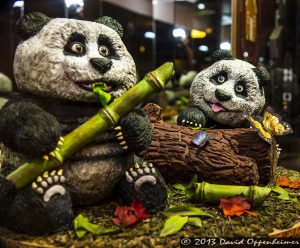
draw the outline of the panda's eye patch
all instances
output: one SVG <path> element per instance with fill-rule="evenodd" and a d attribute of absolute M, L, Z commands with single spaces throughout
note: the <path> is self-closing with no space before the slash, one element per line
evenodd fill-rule
<path fill-rule="evenodd" d="M 226 72 L 221 72 L 219 73 L 214 76 L 210 78 L 210 81 L 214 83 L 215 84 L 221 84 L 225 83 L 228 79 L 227 74 Z"/>
<path fill-rule="evenodd" d="M 247 96 L 247 93 L 245 83 L 242 81 L 240 81 L 236 83 L 235 88 L 234 88 L 237 95 Z"/>
<path fill-rule="evenodd" d="M 75 32 L 76 33 L 72 33 L 67 43 L 64 48 L 64 50 L 65 54 L 70 55 L 78 56 L 82 56 L 86 53 L 86 49 L 85 44 L 86 44 L 86 40 L 85 36 L 79 33 Z"/>
<path fill-rule="evenodd" d="M 116 59 L 120 58 L 119 57 L 117 53 L 116 54 L 116 49 L 114 48 L 112 40 L 107 36 L 103 34 L 100 34 L 98 40 L 98 48 L 100 55 L 105 56 L 103 57 L 108 57 Z"/>
<path fill-rule="evenodd" d="M 105 57 L 109 56 L 110 55 L 110 51 L 109 50 L 105 45 L 101 45 L 100 47 L 99 45 L 99 51 L 100 55 L 104 56 Z"/>

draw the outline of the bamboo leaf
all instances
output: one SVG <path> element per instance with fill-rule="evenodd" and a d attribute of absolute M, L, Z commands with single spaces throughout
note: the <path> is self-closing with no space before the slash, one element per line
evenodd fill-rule
<path fill-rule="evenodd" d="M 176 189 L 181 191 L 185 191 L 186 190 L 186 186 L 182 184 L 176 183 L 178 184 L 171 185 Z"/>
<path fill-rule="evenodd" d="M 98 86 L 93 88 L 93 92 L 96 93 L 99 97 L 100 101 L 103 107 L 104 106 L 108 106 L 106 105 L 110 102 L 111 98 L 111 95 L 103 90 L 100 86 Z"/>
<path fill-rule="evenodd" d="M 162 230 L 160 234 L 160 237 L 163 237 L 177 233 L 178 231 L 182 229 L 185 224 L 187 223 L 188 219 L 188 217 L 184 217 L 177 215 L 175 216 L 173 216 L 167 219 Z"/>
<path fill-rule="evenodd" d="M 283 200 L 292 201 L 298 201 L 297 198 L 291 198 L 288 191 L 280 187 L 276 187 L 272 189 L 272 191 L 280 195 L 276 196 L 276 198 Z"/>
<path fill-rule="evenodd" d="M 109 228 L 107 229 L 103 228 L 98 225 L 90 223 L 87 217 L 86 217 L 81 214 L 79 214 L 74 220 L 74 226 L 75 232 L 78 238 L 80 238 L 86 234 L 88 232 L 89 232 L 95 235 L 101 235 L 115 233 L 120 231 L 120 229 L 118 228 Z"/>
<path fill-rule="evenodd" d="M 198 217 L 189 217 L 188 220 L 188 224 L 198 227 L 202 227 L 202 220 Z"/>
<path fill-rule="evenodd" d="M 211 215 L 205 212 L 199 208 L 197 208 L 189 206 L 175 206 L 177 207 L 172 207 L 167 209 L 163 212 L 162 213 L 166 216 L 168 217 L 173 216 L 179 215 L 182 216 L 203 216 L 212 217 Z"/>

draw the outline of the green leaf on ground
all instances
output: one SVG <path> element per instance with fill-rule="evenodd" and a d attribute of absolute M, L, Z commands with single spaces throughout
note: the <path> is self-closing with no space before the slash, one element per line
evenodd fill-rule
<path fill-rule="evenodd" d="M 86 217 L 81 214 L 79 214 L 74 220 L 74 227 L 77 237 L 80 238 L 86 234 L 88 232 L 89 232 L 95 235 L 102 235 L 114 233 L 118 232 L 121 230 L 118 228 L 106 228 L 108 229 L 103 228 L 98 225 L 90 223 L 87 217 Z"/>
<path fill-rule="evenodd" d="M 203 216 L 212 217 L 211 215 L 205 212 L 199 208 L 194 207 L 190 206 L 175 206 L 177 207 L 173 207 L 169 208 L 162 212 L 164 215 L 168 217 L 173 216 L 179 215 L 182 216 Z"/>
<path fill-rule="evenodd" d="M 276 198 L 283 200 L 292 201 L 297 202 L 298 201 L 297 198 L 291 198 L 288 191 L 280 187 L 276 187 L 272 188 L 272 191 L 280 195 L 276 196 Z"/>
<path fill-rule="evenodd" d="M 198 227 L 202 227 L 202 220 L 198 217 L 189 217 L 188 220 L 188 224 Z"/>
<path fill-rule="evenodd" d="M 160 234 L 160 237 L 163 237 L 174 234 L 181 230 L 183 227 L 188 221 L 188 216 L 184 217 L 177 215 L 176 216 L 172 216 L 166 220 L 166 221 L 162 230 Z"/>

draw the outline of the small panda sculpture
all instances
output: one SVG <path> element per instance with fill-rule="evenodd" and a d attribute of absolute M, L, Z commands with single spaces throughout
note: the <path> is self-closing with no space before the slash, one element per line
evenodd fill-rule
<path fill-rule="evenodd" d="M 191 106 L 180 113 L 177 119 L 177 124 L 182 125 L 196 127 L 206 127 L 227 128 L 244 127 L 249 126 L 245 115 L 256 116 L 261 114 L 265 105 L 265 96 L 263 86 L 265 86 L 270 77 L 266 69 L 262 67 L 258 68 L 244 61 L 233 58 L 229 51 L 225 50 L 218 50 L 213 55 L 216 62 L 212 65 L 197 74 L 190 88 Z"/>
<path fill-rule="evenodd" d="M 112 101 L 123 94 L 136 83 L 136 69 L 134 61 L 121 40 L 123 32 L 121 24 L 109 17 L 102 17 L 94 22 L 61 18 L 52 19 L 41 13 L 35 12 L 21 18 L 16 27 L 22 39 L 16 50 L 14 62 L 14 75 L 19 91 L 0 111 L 0 140 L 3 144 L 1 161 L 0 188 L 9 188 L 6 201 L 1 198 L 0 215 L 0 223 L 18 232 L 33 234 L 42 234 L 64 230 L 73 223 L 73 206 L 92 205 L 111 196 L 114 189 L 119 188 L 119 195 L 125 203 L 129 203 L 138 195 L 149 213 L 156 212 L 164 206 L 166 199 L 166 190 L 165 183 L 159 172 L 146 162 L 130 167 L 133 163 L 133 154 L 147 148 L 152 138 L 152 128 L 149 119 L 142 110 L 136 109 L 120 120 L 120 126 L 101 135 L 65 162 L 60 170 L 49 171 L 39 177 L 29 186 L 17 192 L 4 177 L 28 160 L 40 156 L 49 157 L 59 142 L 63 142 L 62 136 L 70 132 L 94 115 L 101 108 L 99 97 L 91 90 L 99 82 L 105 86 L 104 91 L 110 95 Z"/>

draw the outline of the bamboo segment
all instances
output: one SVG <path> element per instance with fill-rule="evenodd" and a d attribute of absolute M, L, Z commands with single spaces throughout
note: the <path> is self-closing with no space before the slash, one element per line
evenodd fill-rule
<path fill-rule="evenodd" d="M 254 206 L 258 206 L 262 204 L 271 191 L 271 188 L 255 186 L 256 185 L 250 186 L 244 186 L 224 185 L 212 184 L 205 182 L 200 183 L 194 183 L 189 186 L 189 191 L 193 199 L 198 202 L 213 203 L 218 203 L 221 198 L 234 197 L 234 196 L 243 194 L 247 200 L 251 201 Z"/>
<path fill-rule="evenodd" d="M 55 151 L 55 159 L 46 159 L 40 158 L 29 161 L 18 168 L 6 177 L 6 179 L 12 182 L 18 190 L 19 189 L 27 185 L 44 172 L 59 166 L 66 159 L 90 142 L 100 134 L 105 132 L 109 128 L 117 125 L 119 119 L 127 114 L 147 97 L 153 93 L 162 90 L 173 74 L 173 63 L 167 62 L 155 70 L 147 74 L 142 81 L 141 81 L 109 105 L 99 110 L 93 117 L 63 138 L 63 144 L 59 145 Z"/>

